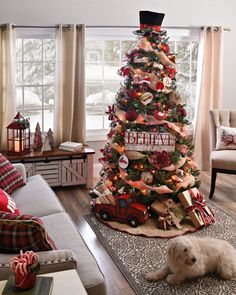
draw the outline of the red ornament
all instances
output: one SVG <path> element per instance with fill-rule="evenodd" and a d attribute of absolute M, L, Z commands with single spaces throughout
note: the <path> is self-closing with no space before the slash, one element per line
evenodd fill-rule
<path fill-rule="evenodd" d="M 178 111 L 177 111 L 179 115 L 184 117 L 188 114 L 187 113 L 184 107 L 182 106 L 180 107 L 179 107 Z"/>
<path fill-rule="evenodd" d="M 136 120 L 138 116 L 138 113 L 133 109 L 131 109 L 127 111 L 125 115 L 126 120 L 130 121 L 131 122 Z"/>
<path fill-rule="evenodd" d="M 157 82 L 156 86 L 157 90 L 161 90 L 160 91 L 164 89 L 164 85 L 163 82 L 159 81 L 160 82 Z"/>
<path fill-rule="evenodd" d="M 130 72 L 130 67 L 124 67 L 122 72 L 122 76 L 127 76 Z"/>
<path fill-rule="evenodd" d="M 174 78 L 175 72 L 176 72 L 175 68 L 171 68 L 167 66 L 166 69 L 168 73 L 169 71 L 169 76 L 170 78 Z"/>
<path fill-rule="evenodd" d="M 161 43 L 161 49 L 167 54 L 171 53 L 170 52 L 170 48 L 168 44 L 163 43 L 162 45 Z"/>
<path fill-rule="evenodd" d="M 163 113 L 157 110 L 154 110 L 153 114 L 154 114 L 155 119 L 159 120 L 157 121 L 162 121 L 162 120 L 166 119 L 167 115 L 166 113 Z"/>

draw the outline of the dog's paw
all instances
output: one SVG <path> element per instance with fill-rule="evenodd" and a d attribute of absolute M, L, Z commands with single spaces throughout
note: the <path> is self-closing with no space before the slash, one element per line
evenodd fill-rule
<path fill-rule="evenodd" d="M 180 283 L 180 281 L 177 276 L 173 274 L 169 274 L 167 277 L 167 282 L 170 284 L 176 284 Z"/>
<path fill-rule="evenodd" d="M 150 282 L 159 280 L 159 277 L 157 272 L 151 272 L 145 275 L 146 280 L 150 281 Z"/>

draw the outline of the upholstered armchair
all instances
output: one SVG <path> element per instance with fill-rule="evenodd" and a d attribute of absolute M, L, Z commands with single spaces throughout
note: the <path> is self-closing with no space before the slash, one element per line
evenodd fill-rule
<path fill-rule="evenodd" d="M 210 156 L 211 166 L 211 188 L 209 198 L 212 198 L 214 193 L 217 173 L 221 173 L 236 174 L 236 111 L 220 110 L 210 110 L 210 123 L 212 139 L 212 151 Z M 234 129 L 228 127 L 234 127 Z"/>

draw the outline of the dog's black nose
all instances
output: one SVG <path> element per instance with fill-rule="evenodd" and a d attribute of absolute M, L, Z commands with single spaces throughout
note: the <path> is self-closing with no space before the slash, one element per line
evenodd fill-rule
<path fill-rule="evenodd" d="M 192 260 L 194 264 L 197 260 L 194 256 L 192 259 Z"/>

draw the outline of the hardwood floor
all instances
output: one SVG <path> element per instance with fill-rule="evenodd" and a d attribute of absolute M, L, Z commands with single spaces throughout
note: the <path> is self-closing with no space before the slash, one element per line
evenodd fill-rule
<path fill-rule="evenodd" d="M 90 198 L 88 194 L 88 190 L 84 187 L 68 187 L 64 188 L 60 187 L 54 189 L 60 200 L 68 213 L 70 214 L 83 238 L 96 259 L 105 277 L 107 287 L 108 295 L 131 295 L 135 294 L 109 255 L 96 237 L 94 233 L 84 219 L 82 217 L 90 212 Z M 236 175 L 219 174 L 217 177 L 215 194 L 209 202 L 236 218 Z M 200 190 L 204 195 L 207 201 L 210 188 L 210 173 L 205 171 L 201 173 L 200 178 L 202 182 Z M 94 184 L 96 184 L 98 179 L 98 174 L 96 170 L 95 171 Z"/>

